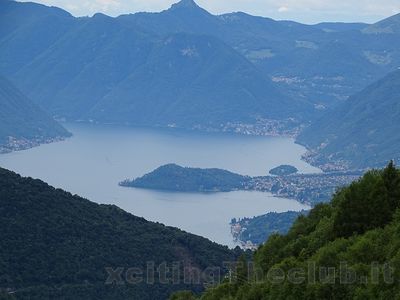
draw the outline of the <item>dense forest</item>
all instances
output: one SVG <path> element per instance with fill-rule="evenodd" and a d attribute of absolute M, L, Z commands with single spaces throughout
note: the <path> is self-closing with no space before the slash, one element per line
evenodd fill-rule
<path fill-rule="evenodd" d="M 337 192 L 330 203 L 317 205 L 307 216 L 300 216 L 286 235 L 275 234 L 255 252 L 253 272 L 243 266 L 245 260 L 240 260 L 233 277 L 222 284 L 209 290 L 201 296 L 201 300 L 245 299 L 400 299 L 400 284 L 398 280 L 400 272 L 400 171 L 391 163 L 383 170 L 371 170 L 359 180 Z M 195 297 L 189 292 L 174 295 L 173 299 L 190 299 Z"/>
<path fill-rule="evenodd" d="M 104 299 L 166 299 L 173 290 L 189 289 L 199 292 L 207 282 L 207 277 L 195 278 L 190 281 L 191 277 L 183 277 L 185 270 L 191 275 L 201 273 L 211 267 L 217 267 L 223 272 L 223 261 L 233 261 L 240 254 L 241 250 L 232 251 L 227 248 L 200 237 L 134 216 L 112 205 L 99 205 L 61 190 L 52 187 L 41 181 L 22 177 L 12 172 L 0 168 L 0 238 L 1 242 L 0 255 L 0 299 Z M 158 270 L 164 262 L 169 270 L 163 278 Z M 119 273 L 122 280 L 107 281 L 114 272 Z M 143 281 L 135 282 L 134 274 L 143 275 Z M 153 276 L 149 276 L 149 263 L 154 263 Z M 182 271 L 172 276 L 171 266 Z M 143 274 L 138 274 L 136 270 L 143 270 Z M 115 271 L 123 267 L 121 272 Z"/>
<path fill-rule="evenodd" d="M 158 168 L 142 177 L 132 180 L 126 180 L 120 183 L 121 186 L 154 189 L 187 192 L 225 192 L 244 188 L 244 184 L 250 180 L 251 178 L 220 169 L 206 169 L 183 167 L 173 164 L 168 164 Z"/>

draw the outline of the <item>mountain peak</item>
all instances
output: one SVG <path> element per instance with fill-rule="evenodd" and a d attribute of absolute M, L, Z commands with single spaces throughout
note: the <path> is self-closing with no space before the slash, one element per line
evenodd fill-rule
<path fill-rule="evenodd" d="M 196 1 L 190 0 L 181 0 L 180 2 L 176 3 L 171 6 L 171 10 L 182 8 L 199 8 L 199 6 L 194 2 Z"/>

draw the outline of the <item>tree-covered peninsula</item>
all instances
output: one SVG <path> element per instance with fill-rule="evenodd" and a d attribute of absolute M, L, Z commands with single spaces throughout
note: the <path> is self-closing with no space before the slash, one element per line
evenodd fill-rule
<path fill-rule="evenodd" d="M 131 180 L 126 180 L 120 183 L 121 186 L 151 189 L 187 192 L 226 192 L 235 190 L 244 189 L 246 183 L 250 181 L 250 177 L 237 174 L 224 170 L 215 168 L 211 169 L 192 168 L 184 167 L 174 164 L 168 164 L 158 168 L 142 177 Z"/>
<path fill-rule="evenodd" d="M 270 170 L 269 173 L 272 175 L 281 176 L 285 176 L 294 174 L 298 172 L 298 170 L 296 167 L 289 165 L 281 165 L 277 167 Z"/>

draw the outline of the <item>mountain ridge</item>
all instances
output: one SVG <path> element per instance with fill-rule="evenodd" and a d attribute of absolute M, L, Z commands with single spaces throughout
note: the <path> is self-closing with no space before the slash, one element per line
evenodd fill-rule
<path fill-rule="evenodd" d="M 0 153 L 10 152 L 16 150 L 22 150 L 48 142 L 61 140 L 71 136 L 71 134 L 59 124 L 33 103 L 24 95 L 8 80 L 0 75 L 0 102 L 1 106 L 0 115 Z"/>
<path fill-rule="evenodd" d="M 350 168 L 382 167 L 388 159 L 400 160 L 400 152 L 398 148 L 400 141 L 397 137 L 400 121 L 400 109 L 399 105 L 400 85 L 400 69 L 391 73 L 349 98 L 349 100 L 317 121 L 302 133 L 298 138 L 298 142 L 307 146 L 312 152 L 309 161 L 319 164 L 328 161 L 342 161 Z"/>
<path fill-rule="evenodd" d="M 104 15 L 96 15 L 91 18 L 75 18 L 67 14 L 55 12 L 49 8 L 12 2 L 13 10 L 6 15 L 2 9 L 0 15 L 7 28 L 17 28 L 10 33 L 0 30 L 0 65 L 13 81 L 33 100 L 52 114 L 74 121 L 78 120 L 149 126 L 150 122 L 162 126 L 173 126 L 220 129 L 232 124 L 253 125 L 261 119 L 285 123 L 285 120 L 295 118 L 298 123 L 306 123 L 321 116 L 323 112 L 345 101 L 348 97 L 400 65 L 400 39 L 394 39 L 385 35 L 366 35 L 352 25 L 340 25 L 338 30 L 326 31 L 318 25 L 306 25 L 289 21 L 280 21 L 238 13 L 215 16 L 189 1 L 159 13 L 139 13 L 112 18 Z M 201 65 L 191 77 L 200 79 L 192 82 L 193 88 L 189 91 L 182 74 L 187 74 L 185 62 L 191 52 L 204 43 L 218 44 L 216 52 L 206 51 Z M 191 42 L 174 52 L 166 41 L 169 37 L 180 38 Z M 34 22 L 27 22 L 23 16 L 31 6 L 35 7 Z M 147 86 L 140 78 L 150 74 L 156 88 Z M 205 85 L 208 79 L 210 83 L 221 82 L 222 86 L 209 91 Z M 162 62 L 150 54 L 158 52 L 165 57 Z M 234 68 L 247 70 L 244 75 L 234 72 Z M 166 78 L 170 68 L 175 80 Z M 219 56 L 219 60 L 212 60 L 212 55 Z M 229 107 L 225 113 L 220 107 Z M 180 49 L 186 56 L 179 55 Z M 194 13 L 184 13 L 185 9 Z M 294 106 L 297 113 L 293 114 Z"/>

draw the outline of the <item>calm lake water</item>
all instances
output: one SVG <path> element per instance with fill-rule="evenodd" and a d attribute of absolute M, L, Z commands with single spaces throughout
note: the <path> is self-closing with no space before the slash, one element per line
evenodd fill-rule
<path fill-rule="evenodd" d="M 236 192 L 203 194 L 189 193 L 177 193 L 118 187 L 118 182 L 124 179 L 141 176 L 166 163 L 176 163 L 183 166 L 204 168 L 211 167 L 222 168 L 245 175 L 264 175 L 272 168 L 282 164 L 294 165 L 303 173 L 321 172 L 303 161 L 300 156 L 306 151 L 303 147 L 296 145 L 291 138 L 255 137 L 224 134 L 205 134 L 176 130 L 165 130 L 79 124 L 65 124 L 74 136 L 66 141 L 45 145 L 24 151 L 0 155 L 0 166 L 13 170 L 23 175 L 42 179 L 50 184 L 99 203 L 114 204 L 133 214 L 168 225 L 178 227 L 189 232 L 204 236 L 216 242 L 230 246 L 234 246 L 230 232 L 229 222 L 233 218 L 251 217 L 274 211 L 300 210 L 307 207 L 293 200 L 277 198 L 268 193 L 240 191 Z"/>

